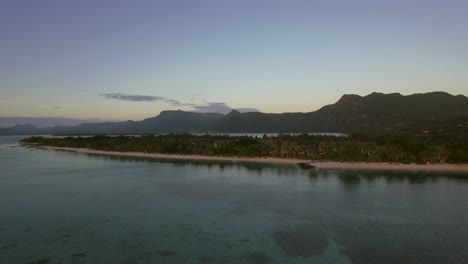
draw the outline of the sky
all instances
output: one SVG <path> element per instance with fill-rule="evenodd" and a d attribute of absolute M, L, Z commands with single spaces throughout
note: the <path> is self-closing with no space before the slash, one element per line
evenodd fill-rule
<path fill-rule="evenodd" d="M 107 0 L 0 0 L 0 117 L 29 117 L 107 120 L 139 120 L 157 115 L 164 110 L 178 110 L 227 113 L 231 110 L 271 112 L 310 112 L 337 101 L 343 94 L 366 95 L 373 92 L 410 94 L 439 91 L 468 96 L 468 1 L 438 0 L 348 1 L 322 0 L 213 0 L 209 1 Z"/>

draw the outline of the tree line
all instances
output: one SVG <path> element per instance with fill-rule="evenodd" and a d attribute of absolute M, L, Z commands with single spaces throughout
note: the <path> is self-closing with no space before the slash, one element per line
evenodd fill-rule
<path fill-rule="evenodd" d="M 294 158 L 312 160 L 344 161 L 383 162 L 416 163 L 420 164 L 433 163 L 468 163 L 468 129 L 465 125 L 427 130 L 395 130 L 354 133 L 347 136 L 311 135 L 307 134 L 295 135 L 281 134 L 275 137 L 265 136 L 261 138 L 245 136 L 174 134 L 158 135 L 124 136 L 114 136 L 98 135 L 90 137 L 67 137 L 59 138 L 31 137 L 21 140 L 22 143 L 33 144 L 40 146 L 46 146 L 80 148 L 110 151 L 155 153 L 193 155 L 226 156 Z"/>

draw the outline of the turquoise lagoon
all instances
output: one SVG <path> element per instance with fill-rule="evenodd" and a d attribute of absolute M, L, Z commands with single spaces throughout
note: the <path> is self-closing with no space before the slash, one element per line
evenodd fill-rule
<path fill-rule="evenodd" d="M 33 263 L 37 264 L 80 263 L 307 263 L 468 263 L 468 176 L 460 174 L 346 171 L 328 170 L 323 171 L 305 170 L 295 166 L 134 159 L 80 154 L 62 151 L 51 151 L 20 147 L 16 142 L 22 137 L 0 137 L 0 263 Z"/>

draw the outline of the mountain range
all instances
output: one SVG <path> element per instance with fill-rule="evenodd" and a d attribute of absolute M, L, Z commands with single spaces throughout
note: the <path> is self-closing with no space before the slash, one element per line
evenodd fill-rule
<path fill-rule="evenodd" d="M 17 125 L 7 128 L 0 128 L 0 135 L 43 134 L 137 134 L 183 132 L 228 132 L 232 133 L 241 132 L 245 133 L 254 132 L 260 133 L 273 132 L 350 132 L 359 131 L 410 128 L 427 128 L 468 122 L 468 97 L 461 95 L 453 95 L 443 92 L 433 92 L 405 96 L 398 93 L 385 94 L 379 93 L 372 93 L 366 96 L 352 95 L 343 95 L 336 103 L 325 106 L 316 111 L 304 113 L 284 113 L 280 114 L 255 112 L 241 113 L 234 110 L 226 115 L 215 113 L 201 113 L 181 111 L 163 111 L 157 116 L 138 121 L 109 122 L 97 123 L 84 123 L 74 126 L 59 126 L 39 128 L 29 124 Z"/>

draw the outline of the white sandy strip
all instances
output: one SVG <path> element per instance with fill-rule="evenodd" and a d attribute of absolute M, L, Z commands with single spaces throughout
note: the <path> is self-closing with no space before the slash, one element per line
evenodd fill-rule
<path fill-rule="evenodd" d="M 115 156 L 149 158 L 162 159 L 183 160 L 218 161 L 244 162 L 278 164 L 289 164 L 308 163 L 310 160 L 297 159 L 279 158 L 269 157 L 265 158 L 257 157 L 233 157 L 211 156 L 189 155 L 180 155 L 153 153 L 131 152 L 125 152 L 105 151 L 80 148 L 56 147 L 42 147 L 40 148 L 55 150 L 62 150 L 88 154 L 108 155 Z M 313 161 L 309 163 L 319 169 L 335 169 L 358 170 L 393 170 L 416 171 L 429 171 L 452 172 L 468 172 L 468 164 L 430 164 L 424 165 L 376 162 L 369 163 L 365 162 L 327 162 Z"/>
<path fill-rule="evenodd" d="M 129 157 L 150 158 L 160 159 L 183 160 L 213 161 L 220 161 L 243 162 L 263 163 L 290 164 L 294 164 L 308 162 L 307 160 L 296 159 L 276 158 L 247 157 L 214 156 L 190 155 L 168 154 L 154 153 L 132 152 L 127 152 L 105 151 L 82 148 L 56 147 L 52 147 L 44 146 L 39 148 L 54 150 L 61 150 L 81 153 L 90 154 L 108 155 L 115 156 Z"/>

